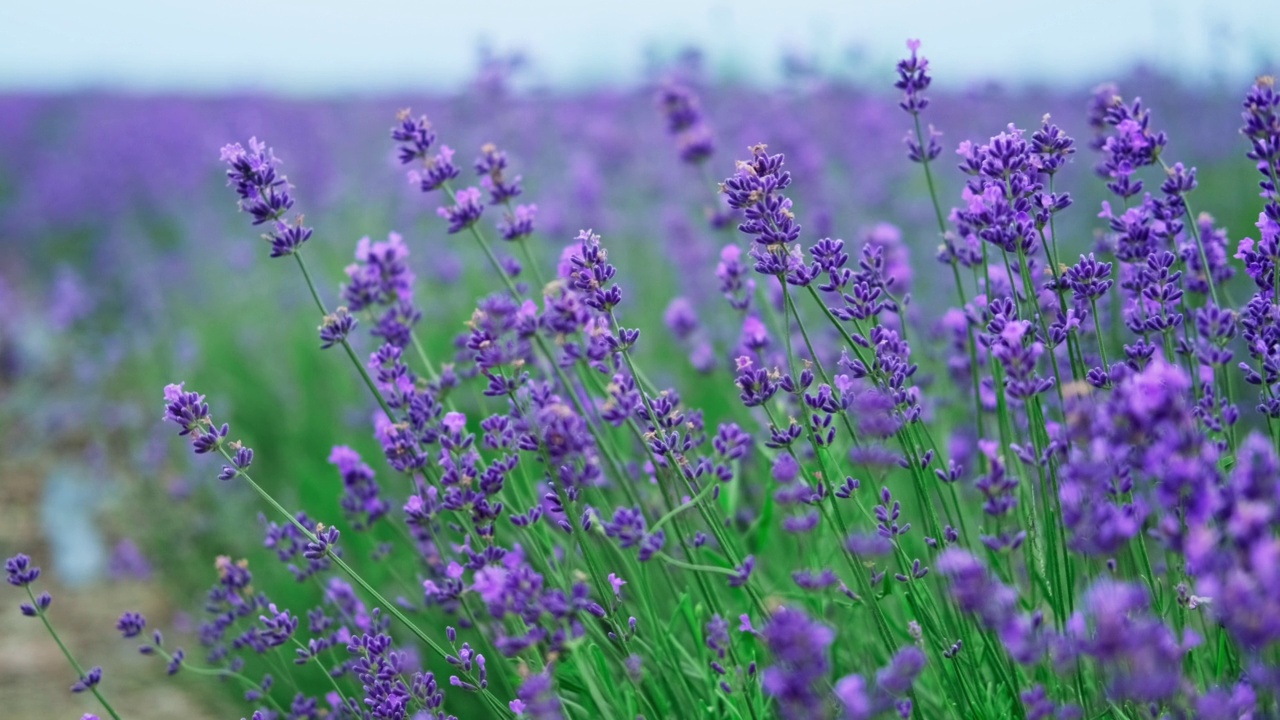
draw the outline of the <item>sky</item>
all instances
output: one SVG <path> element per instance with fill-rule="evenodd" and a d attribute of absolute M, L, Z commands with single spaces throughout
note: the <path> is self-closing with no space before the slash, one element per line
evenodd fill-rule
<path fill-rule="evenodd" d="M 445 3 L 432 0 L 0 0 L 0 91 L 100 89 L 134 92 L 214 93 L 249 90 L 291 95 L 334 95 L 415 89 L 444 90 L 459 87 L 475 74 L 479 47 L 524 52 L 531 60 L 524 83 L 565 87 L 636 82 L 644 77 L 647 59 L 672 57 L 686 46 L 699 47 L 715 75 L 764 84 L 781 82 L 780 59 L 791 52 L 824 68 L 867 77 L 896 60 L 907 37 L 919 37 L 937 77 L 960 81 L 1097 83 L 1140 63 L 1163 68 L 1198 83 L 1243 82 L 1265 69 L 1272 22 L 1259 22 L 1258 11 L 1272 0 L 1086 0 L 1047 2 L 1020 0 L 771 0 L 595 0 L 473 0 Z"/>

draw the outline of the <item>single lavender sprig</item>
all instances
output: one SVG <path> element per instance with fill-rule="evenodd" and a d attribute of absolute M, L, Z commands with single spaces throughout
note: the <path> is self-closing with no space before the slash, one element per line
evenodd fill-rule
<path fill-rule="evenodd" d="M 247 152 L 239 143 L 225 146 L 222 151 L 222 160 L 228 164 L 227 176 L 240 198 L 239 208 L 253 216 L 255 225 L 270 221 L 276 223 L 277 231 L 266 236 L 272 245 L 272 257 L 293 256 L 307 284 L 311 295 L 325 323 L 320 326 L 324 347 L 340 344 L 388 418 L 394 417 L 391 410 L 353 350 L 346 336 L 354 326 L 354 319 L 341 319 L 336 315 L 329 322 L 330 314 L 319 294 L 303 259 L 301 246 L 311 235 L 311 229 L 303 226 L 301 214 L 290 224 L 282 221 L 283 215 L 295 205 L 287 181 L 277 170 L 278 161 L 272 150 L 254 137 Z M 423 136 L 418 135 L 415 142 L 423 140 Z"/>
<path fill-rule="evenodd" d="M 727 227 L 733 219 L 733 211 L 724 206 L 719 195 L 714 192 L 717 187 L 710 175 L 708 161 L 714 153 L 715 147 L 714 133 L 702 112 L 698 98 L 691 88 L 676 81 L 666 81 L 657 92 L 657 103 L 667 124 L 667 131 L 674 138 L 681 162 L 697 167 L 701 183 L 713 193 L 705 212 L 707 221 L 714 230 Z"/>
<path fill-rule="evenodd" d="M 953 248 L 932 173 L 931 162 L 941 154 L 940 135 L 932 125 L 928 125 L 929 135 L 927 142 L 924 136 L 920 115 L 930 102 L 923 94 L 933 80 L 928 73 L 928 61 L 917 54 L 921 43 L 917 40 L 907 40 L 907 46 L 911 55 L 897 64 L 899 78 L 894 86 L 905 94 L 899 106 L 912 116 L 913 129 L 907 134 L 908 158 L 922 165 L 940 237 L 944 239 L 939 251 L 939 259 L 950 265 L 960 307 L 966 306 L 968 302 L 959 270 L 961 255 Z M 979 436 L 985 435 L 985 420 L 982 406 L 976 342 L 973 327 L 966 325 L 966 347 L 969 357 L 975 415 Z"/>
<path fill-rule="evenodd" d="M 681 161 L 693 165 L 700 165 L 706 162 L 714 152 L 715 147 L 713 135 L 703 116 L 698 99 L 687 86 L 668 81 L 658 92 L 658 103 L 667 121 L 667 130 L 675 139 Z"/>
<path fill-rule="evenodd" d="M 30 602 L 20 605 L 20 611 L 25 616 L 39 618 L 47 631 L 77 675 L 77 680 L 70 688 L 71 692 L 76 693 L 87 691 L 91 692 L 107 713 L 115 720 L 120 720 L 120 716 L 102 694 L 99 689 L 103 674 L 102 668 L 96 666 L 87 671 L 77 661 L 56 631 L 47 616 L 47 612 L 52 603 L 52 596 L 44 591 L 37 597 L 31 588 L 32 584 L 41 576 L 41 569 L 33 564 L 27 555 L 19 553 L 5 561 L 6 581 L 10 585 L 24 590 Z"/>
<path fill-rule="evenodd" d="M 221 160 L 227 164 L 228 184 L 234 188 L 239 198 L 239 208 L 252 216 L 254 225 L 269 224 L 271 229 L 264 237 L 271 245 L 271 257 L 281 257 L 294 254 L 312 235 L 312 230 L 302 224 L 302 215 L 296 215 L 291 221 L 284 218 L 294 205 L 287 178 L 277 170 L 279 162 L 271 149 L 255 138 L 250 138 L 248 151 L 238 143 L 228 144 L 221 149 Z"/>

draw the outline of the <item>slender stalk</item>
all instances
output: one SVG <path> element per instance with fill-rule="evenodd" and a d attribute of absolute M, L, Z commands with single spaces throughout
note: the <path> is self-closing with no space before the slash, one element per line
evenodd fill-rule
<path fill-rule="evenodd" d="M 966 344 L 970 359 L 970 368 L 972 380 L 975 416 L 979 438 L 985 436 L 985 420 L 981 399 L 979 373 L 977 361 L 976 342 L 972 326 L 966 322 Z M 942 210 L 935 185 L 928 155 L 922 155 L 920 162 L 924 172 L 932 206 L 940 235 L 945 238 L 947 231 L 945 216 Z M 950 263 L 961 309 L 968 305 L 956 259 L 953 257 Z M 923 130 L 918 112 L 912 112 L 913 126 L 917 144 L 923 151 L 927 148 L 923 135 Z M 981 460 L 985 470 L 986 461 L 984 456 Z M 905 316 L 902 321 L 905 327 Z"/>
<path fill-rule="evenodd" d="M 1109 373 L 1111 366 L 1108 361 L 1105 346 L 1104 337 L 1102 332 L 1097 310 L 1096 299 L 1090 298 L 1094 326 L 1098 341 L 1099 352 L 1104 370 Z"/>
<path fill-rule="evenodd" d="M 340 343 L 365 383 L 383 411 L 389 419 L 394 419 L 395 415 L 380 391 L 375 384 L 364 365 L 360 360 L 346 338 Z M 300 250 L 292 253 L 304 277 L 311 295 L 322 316 L 327 316 L 329 313 L 325 304 L 319 295 Z"/>
<path fill-rule="evenodd" d="M 1186 226 L 1195 243 L 1201 263 L 1205 281 L 1209 289 L 1211 298 L 1216 306 L 1222 307 L 1217 290 L 1198 227 L 1198 222 L 1192 212 L 1191 205 L 1183 194 L 1181 197 L 1187 221 Z M 1171 170 L 1164 160 L 1159 158 L 1161 166 L 1167 173 Z"/>
<path fill-rule="evenodd" d="M 45 609 L 40 606 L 29 585 L 25 585 L 24 588 L 42 623 L 61 651 L 63 655 L 75 671 L 79 680 L 86 677 L 85 671 L 68 649 L 46 616 Z M 115 720 L 120 720 L 120 717 L 111 705 L 99 691 L 97 685 L 93 685 L 89 689 L 108 714 Z"/>

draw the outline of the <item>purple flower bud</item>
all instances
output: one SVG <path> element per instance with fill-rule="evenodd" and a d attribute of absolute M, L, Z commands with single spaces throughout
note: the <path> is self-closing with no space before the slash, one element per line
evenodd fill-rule
<path fill-rule="evenodd" d="M 781 483 L 791 483 L 799 476 L 800 468 L 794 457 L 788 452 L 782 452 L 775 459 L 772 467 L 771 474 L 774 480 Z"/>
<path fill-rule="evenodd" d="M 346 340 L 357 324 L 356 320 L 345 307 L 340 307 L 333 313 L 325 316 L 319 330 L 321 342 L 321 349 L 327 349 Z"/>
<path fill-rule="evenodd" d="M 897 68 L 899 78 L 894 87 L 903 91 L 904 97 L 899 106 L 910 114 L 915 115 L 928 106 L 928 99 L 923 95 L 923 91 L 928 88 L 931 82 L 931 78 L 928 74 L 928 60 L 918 55 L 920 40 L 907 40 L 907 46 L 910 51 L 910 57 L 899 62 Z"/>
<path fill-rule="evenodd" d="M 96 686 L 101 682 L 103 671 L 101 667 L 95 666 L 88 671 L 85 676 L 81 677 L 70 689 L 72 693 L 79 693 L 84 692 Z"/>
<path fill-rule="evenodd" d="M 484 206 L 480 201 L 481 191 L 474 187 L 468 187 L 456 192 L 454 197 L 455 201 L 454 205 L 438 208 L 436 213 L 449 222 L 448 232 L 453 235 L 473 225 L 479 218 L 483 212 Z"/>
<path fill-rule="evenodd" d="M 26 587 L 40 576 L 40 568 L 32 565 L 29 557 L 20 553 L 7 559 L 5 565 L 8 583 L 16 587 Z"/>
<path fill-rule="evenodd" d="M 315 532 L 315 541 L 308 541 L 303 556 L 310 560 L 318 560 L 324 558 L 332 549 L 339 537 L 339 531 L 334 527 L 325 527 Z"/>
<path fill-rule="evenodd" d="M 754 556 L 749 555 L 745 557 L 742 563 L 734 569 L 734 575 L 730 577 L 729 584 L 730 587 L 741 587 L 747 583 L 754 568 L 756 563 Z"/>
<path fill-rule="evenodd" d="M 264 236 L 272 246 L 271 257 L 280 257 L 292 254 L 311 237 L 312 231 L 301 224 L 302 219 L 299 215 L 291 222 L 286 222 L 283 217 L 293 206 L 294 202 L 289 192 L 290 186 L 285 176 L 277 172 L 279 162 L 271 150 L 255 138 L 250 138 L 248 151 L 237 143 L 223 146 L 220 159 L 228 165 L 228 184 L 234 187 L 239 198 L 239 208 L 252 216 L 254 225 L 269 224 L 272 230 Z"/>
<path fill-rule="evenodd" d="M 146 625 L 146 620 L 144 616 L 136 612 L 125 612 L 120 617 L 117 623 L 116 627 L 126 639 L 135 637 L 141 634 Z"/>
<path fill-rule="evenodd" d="M 671 301 L 664 313 L 664 322 L 675 337 L 680 340 L 686 340 L 698 329 L 698 320 L 692 304 L 685 297 L 677 297 Z"/>
<path fill-rule="evenodd" d="M 822 715 L 824 700 L 822 686 L 828 682 L 827 677 L 829 666 L 828 650 L 835 637 L 834 631 L 825 625 L 812 621 L 801 611 L 784 607 L 774 614 L 762 633 L 774 659 L 774 664 L 764 670 L 761 683 L 764 692 L 774 698 L 783 717 L 817 717 Z"/>

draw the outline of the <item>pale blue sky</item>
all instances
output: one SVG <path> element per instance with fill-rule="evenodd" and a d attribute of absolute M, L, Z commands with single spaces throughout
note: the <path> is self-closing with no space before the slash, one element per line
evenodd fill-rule
<path fill-rule="evenodd" d="M 670 55 L 687 43 L 703 48 L 713 69 L 766 82 L 778 80 L 779 57 L 794 49 L 831 68 L 855 45 L 878 72 L 902 52 L 905 37 L 920 37 L 938 75 L 958 81 L 992 78 L 1013 82 L 1043 79 L 1091 83 L 1114 76 L 1140 60 L 1174 70 L 1198 81 L 1242 80 L 1268 67 L 1261 54 L 1274 37 L 1274 23 L 1256 17 L 1273 0 L 1100 0 L 1044 2 L 1021 0 L 820 1 L 692 0 L 573 1 L 569 0 L 429 2 L 425 0 L 105 0 L 0 0 L 0 90 L 93 88 L 212 92 L 249 88 L 302 95 L 454 87 L 471 75 L 481 41 L 501 51 L 521 49 L 533 59 L 529 81 L 556 85 L 636 80 L 641 74 L 646 50 Z"/>

